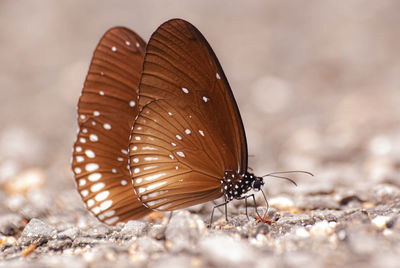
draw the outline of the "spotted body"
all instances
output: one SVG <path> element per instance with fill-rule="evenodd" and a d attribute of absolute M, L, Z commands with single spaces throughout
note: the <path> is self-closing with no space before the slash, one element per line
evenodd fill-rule
<path fill-rule="evenodd" d="M 260 189 L 259 185 L 261 180 L 261 186 L 263 183 L 262 178 L 254 176 L 254 174 L 247 172 L 243 174 L 239 174 L 234 171 L 225 171 L 224 178 L 220 181 L 223 185 L 223 191 L 225 200 L 230 201 L 234 199 L 242 199 L 247 193 L 253 189 L 257 191 Z"/>

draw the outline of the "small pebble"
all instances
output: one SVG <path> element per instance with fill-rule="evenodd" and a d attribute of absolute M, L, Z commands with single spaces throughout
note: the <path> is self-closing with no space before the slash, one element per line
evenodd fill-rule
<path fill-rule="evenodd" d="M 25 226 L 25 227 L 18 241 L 21 244 L 26 245 L 30 244 L 34 242 L 38 242 L 40 243 L 48 241 L 56 232 L 55 228 L 38 219 L 34 218 Z"/>
<path fill-rule="evenodd" d="M 307 238 L 311 235 L 310 234 L 304 227 L 300 227 L 296 229 L 295 232 L 296 236 L 303 238 Z"/>
<path fill-rule="evenodd" d="M 216 266 L 227 267 L 231 267 L 233 266 L 238 267 L 242 266 L 246 267 L 250 267 L 256 258 L 255 256 L 255 252 L 246 242 L 242 241 L 237 241 L 227 235 L 221 234 L 215 235 L 210 235 L 200 242 L 199 249 L 202 255 L 206 260 L 208 262 Z"/>
<path fill-rule="evenodd" d="M 374 218 L 371 221 L 377 228 L 382 229 L 386 228 L 386 223 L 390 221 L 391 219 L 391 217 L 387 216 L 378 216 Z"/>
<path fill-rule="evenodd" d="M 74 227 L 66 230 L 57 234 L 57 237 L 60 239 L 65 239 L 69 238 L 69 239 L 73 240 L 80 234 L 80 230 L 76 227 Z"/>
<path fill-rule="evenodd" d="M 185 250 L 195 250 L 197 246 L 196 243 L 205 232 L 206 231 L 206 227 L 203 221 L 200 217 L 185 210 L 174 213 L 167 227 L 165 232 L 166 240 L 170 242 L 169 250 L 173 252 L 179 252 Z"/>
<path fill-rule="evenodd" d="M 331 223 L 327 221 L 318 221 L 320 222 L 316 222 L 311 228 L 310 231 L 310 235 L 315 236 L 327 236 L 333 233 L 336 223 Z"/>
<path fill-rule="evenodd" d="M 147 224 L 145 222 L 139 221 L 128 221 L 122 229 L 120 233 L 122 235 L 126 237 L 133 237 L 143 235 L 145 232 Z"/>

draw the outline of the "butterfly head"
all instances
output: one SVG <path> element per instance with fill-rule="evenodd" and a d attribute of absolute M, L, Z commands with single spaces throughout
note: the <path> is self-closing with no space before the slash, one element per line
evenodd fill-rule
<path fill-rule="evenodd" d="M 258 191 L 260 191 L 262 187 L 264 184 L 263 178 L 261 177 L 257 177 L 253 175 L 250 175 L 254 177 L 254 181 L 252 182 L 252 186 L 253 190 Z"/>

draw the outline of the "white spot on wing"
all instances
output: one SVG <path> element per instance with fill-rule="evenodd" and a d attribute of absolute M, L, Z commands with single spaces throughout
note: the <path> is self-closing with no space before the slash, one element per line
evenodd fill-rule
<path fill-rule="evenodd" d="M 83 190 L 80 192 L 83 197 L 86 197 L 89 193 L 89 191 L 85 189 L 86 190 Z"/>
<path fill-rule="evenodd" d="M 130 44 L 130 41 L 125 41 L 125 44 L 128 46 L 130 46 L 131 42 Z"/>
<path fill-rule="evenodd" d="M 76 153 L 77 152 L 81 152 L 82 151 L 82 147 L 78 146 L 75 148 Z"/>
<path fill-rule="evenodd" d="M 104 129 L 109 130 L 112 128 L 110 124 L 106 123 L 103 125 Z"/>
<path fill-rule="evenodd" d="M 142 193 L 146 191 L 146 188 L 140 187 L 139 189 L 139 193 Z"/>
<path fill-rule="evenodd" d="M 144 160 L 147 161 L 153 161 L 158 160 L 158 157 L 145 157 Z"/>
<path fill-rule="evenodd" d="M 86 180 L 84 179 L 80 179 L 79 182 L 79 186 L 83 186 L 86 185 Z"/>
<path fill-rule="evenodd" d="M 98 141 L 98 136 L 95 134 L 90 134 L 89 139 L 91 140 L 89 141 L 96 142 Z"/>
<path fill-rule="evenodd" d="M 95 163 L 90 163 L 86 165 L 85 168 L 86 171 L 91 172 L 98 169 L 99 167 L 99 165 Z"/>
<path fill-rule="evenodd" d="M 85 150 L 85 152 L 86 156 L 90 158 L 94 158 L 95 156 L 95 154 L 92 150 L 89 149 Z"/>
<path fill-rule="evenodd" d="M 176 135 L 176 137 L 178 140 L 182 140 L 182 137 L 180 135 Z"/>
<path fill-rule="evenodd" d="M 112 224 L 116 222 L 116 220 L 117 222 L 119 218 L 120 217 L 116 216 L 115 217 L 105 220 L 106 224 Z"/>
<path fill-rule="evenodd" d="M 99 91 L 99 95 L 104 96 L 104 91 Z"/>
<path fill-rule="evenodd" d="M 78 140 L 82 143 L 86 143 L 86 139 L 82 137 Z"/>
<path fill-rule="evenodd" d="M 98 111 L 94 111 L 93 114 L 95 116 L 99 116 L 100 114 L 100 112 Z"/>
<path fill-rule="evenodd" d="M 84 161 L 84 157 L 82 156 L 76 156 L 76 160 L 79 164 L 79 162 L 83 162 Z"/>
<path fill-rule="evenodd" d="M 128 154 L 128 151 L 124 149 L 121 149 L 121 152 L 126 155 Z"/>
<path fill-rule="evenodd" d="M 220 73 L 216 73 L 216 77 L 217 79 L 221 79 L 220 75 L 218 74 Z"/>
<path fill-rule="evenodd" d="M 204 96 L 203 95 L 203 100 L 204 102 L 208 102 L 209 100 L 209 98 L 208 98 Z"/>
<path fill-rule="evenodd" d="M 114 52 L 118 51 L 116 50 L 118 49 L 114 46 L 112 46 L 111 50 Z"/>
<path fill-rule="evenodd" d="M 111 207 L 113 202 L 111 201 L 113 200 L 107 200 L 103 202 L 100 204 L 100 207 L 102 211 L 103 211 Z"/>
<path fill-rule="evenodd" d="M 147 181 L 151 181 L 159 178 L 167 174 L 165 173 L 159 173 L 157 174 L 145 177 L 146 182 Z"/>
<path fill-rule="evenodd" d="M 142 169 L 144 170 L 148 170 L 153 169 L 159 167 L 157 166 L 146 166 Z"/>
<path fill-rule="evenodd" d="M 185 132 L 185 133 L 189 135 L 190 133 L 191 135 L 191 130 L 190 129 L 186 129 Z"/>
<path fill-rule="evenodd" d="M 187 93 L 188 95 L 189 91 L 188 89 L 183 87 L 182 90 L 186 95 Z"/>
<path fill-rule="evenodd" d="M 112 170 L 112 173 L 117 173 L 117 171 L 114 167 Z"/>
<path fill-rule="evenodd" d="M 103 213 L 103 215 L 107 217 L 110 217 L 114 215 L 115 214 L 115 210 L 110 210 Z M 110 201 L 112 200 L 107 200 L 109 201 L 104 201 L 103 203 Z"/>
<path fill-rule="evenodd" d="M 136 102 L 132 100 L 129 102 L 130 107 L 134 107 L 136 104 Z"/>
<path fill-rule="evenodd" d="M 185 157 L 185 154 L 183 152 L 179 151 L 178 150 L 177 154 L 182 157 Z"/>
<path fill-rule="evenodd" d="M 127 186 L 127 181 L 125 180 L 121 180 L 121 185 L 125 186 L 126 184 Z"/>
<path fill-rule="evenodd" d="M 97 207 L 92 208 L 91 210 L 96 216 L 99 212 L 100 214 L 101 209 L 100 211 L 100 207 L 97 206 Z"/>
<path fill-rule="evenodd" d="M 80 174 L 81 172 L 81 168 L 77 167 L 75 167 L 74 170 L 75 174 Z"/>
<path fill-rule="evenodd" d="M 156 148 L 149 146 L 145 146 L 141 148 L 144 150 L 156 150 Z"/>
<path fill-rule="evenodd" d="M 92 173 L 94 174 L 90 174 L 88 177 L 89 181 L 95 182 L 93 181 L 97 181 L 103 176 L 99 173 Z"/>
<path fill-rule="evenodd" d="M 163 182 L 159 182 L 151 184 L 145 189 L 148 191 L 149 191 L 159 187 L 162 186 L 168 182 L 166 181 L 161 181 Z"/>
<path fill-rule="evenodd" d="M 110 192 L 106 190 L 106 191 L 101 192 L 95 196 L 95 200 L 99 202 L 99 201 L 103 201 L 104 200 L 109 196 Z"/>
<path fill-rule="evenodd" d="M 100 190 L 105 187 L 105 184 L 101 182 L 99 183 L 97 183 L 91 186 L 91 188 L 90 188 L 92 192 L 96 192 Z"/>
<path fill-rule="evenodd" d="M 87 206 L 89 207 L 93 206 L 95 202 L 94 201 L 93 199 L 89 199 L 88 201 L 87 199 Z"/>
<path fill-rule="evenodd" d="M 146 202 L 148 206 L 149 206 L 151 207 L 164 202 L 168 200 L 167 198 L 161 198 L 163 199 L 159 199 Z"/>
<path fill-rule="evenodd" d="M 203 136 L 204 136 L 204 132 L 201 130 L 199 130 L 200 135 Z"/>

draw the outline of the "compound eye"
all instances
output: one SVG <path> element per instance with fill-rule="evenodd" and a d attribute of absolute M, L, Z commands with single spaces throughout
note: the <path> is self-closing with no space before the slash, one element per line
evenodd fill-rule
<path fill-rule="evenodd" d="M 260 190 L 260 189 L 262 185 L 262 181 L 257 179 L 256 179 L 253 184 L 253 186 L 254 190 L 258 190 L 256 191 Z"/>

